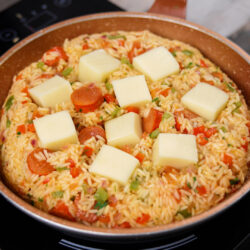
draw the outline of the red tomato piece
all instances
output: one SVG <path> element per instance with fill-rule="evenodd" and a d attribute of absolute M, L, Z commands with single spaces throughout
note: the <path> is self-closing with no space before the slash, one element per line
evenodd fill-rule
<path fill-rule="evenodd" d="M 24 134 L 26 132 L 26 128 L 24 124 L 17 126 L 16 132 L 19 134 Z"/>
<path fill-rule="evenodd" d="M 28 123 L 27 129 L 30 133 L 31 132 L 35 133 L 36 132 L 35 127 L 33 123 L 29 124 Z"/>
<path fill-rule="evenodd" d="M 140 113 L 140 109 L 137 107 L 133 106 L 129 106 L 124 109 L 128 112 L 133 112 L 139 114 Z"/>
<path fill-rule="evenodd" d="M 114 207 L 117 205 L 118 201 L 116 197 L 114 196 L 116 195 L 111 195 L 111 197 L 110 195 L 108 199 L 109 205 L 109 206 Z"/>
<path fill-rule="evenodd" d="M 208 138 L 204 136 L 206 135 L 202 134 L 199 134 L 196 139 L 198 144 L 203 146 L 204 145 L 208 143 Z"/>
<path fill-rule="evenodd" d="M 167 89 L 161 91 L 160 94 L 160 95 L 164 95 L 162 96 L 167 97 L 169 93 L 170 89 L 171 88 L 167 88 Z"/>
<path fill-rule="evenodd" d="M 62 59 L 66 61 L 68 60 L 68 57 L 62 47 L 58 46 L 56 46 L 45 52 L 45 53 L 42 58 L 42 60 L 46 65 L 51 66 L 56 66 L 59 62 L 60 59 Z M 51 55 L 52 54 L 53 54 L 53 58 L 51 59 L 46 59 L 46 57 Z"/>
<path fill-rule="evenodd" d="M 75 219 L 70 212 L 68 207 L 63 201 L 59 200 L 56 205 L 56 206 L 52 208 L 49 212 L 49 213 L 54 215 L 60 217 L 73 221 L 75 221 Z"/>
<path fill-rule="evenodd" d="M 89 47 L 88 43 L 84 43 L 82 47 L 83 50 L 85 50 L 89 49 Z"/>
<path fill-rule="evenodd" d="M 232 166 L 233 164 L 233 158 L 229 155 L 225 153 L 224 152 L 223 162 L 229 166 Z"/>
<path fill-rule="evenodd" d="M 213 72 L 212 75 L 217 78 L 219 78 L 221 82 L 222 82 L 224 78 L 223 79 L 223 74 L 219 72 Z"/>
<path fill-rule="evenodd" d="M 136 222 L 139 224 L 146 224 L 150 219 L 150 215 L 149 214 L 141 213 L 143 214 L 139 217 L 137 217 Z"/>
<path fill-rule="evenodd" d="M 146 156 L 142 153 L 140 152 L 135 156 L 139 161 L 141 163 L 142 163 L 145 157 Z"/>
<path fill-rule="evenodd" d="M 203 195 L 207 193 L 207 191 L 205 187 L 206 186 L 197 186 L 196 189 L 198 191 L 199 195 Z"/>
<path fill-rule="evenodd" d="M 110 219 L 109 215 L 100 215 L 98 219 L 99 221 L 106 224 L 109 223 Z"/>
<path fill-rule="evenodd" d="M 204 131 L 204 135 L 208 138 L 210 138 L 210 137 L 218 132 L 217 128 L 213 127 L 214 128 L 210 128 Z"/>
<path fill-rule="evenodd" d="M 161 121 L 162 120 L 163 112 L 159 111 L 155 109 L 151 108 L 150 112 L 148 113 L 147 117 L 143 118 L 143 130 L 148 133 L 150 133 L 156 129 L 157 128 L 158 128 Z"/>
<path fill-rule="evenodd" d="M 106 94 L 105 93 L 104 98 L 107 103 L 115 103 L 116 101 L 116 99 L 114 95 L 110 94 Z"/>
<path fill-rule="evenodd" d="M 203 67 L 207 68 L 208 66 L 203 59 L 200 59 L 200 63 L 201 67 Z"/>
<path fill-rule="evenodd" d="M 84 149 L 84 154 L 88 156 L 89 158 L 93 153 L 93 148 L 89 147 L 90 146 L 85 146 Z"/>
<path fill-rule="evenodd" d="M 202 126 L 197 127 L 193 128 L 193 134 L 196 135 L 201 134 L 199 133 L 204 133 L 205 131 L 205 126 L 202 125 Z"/>

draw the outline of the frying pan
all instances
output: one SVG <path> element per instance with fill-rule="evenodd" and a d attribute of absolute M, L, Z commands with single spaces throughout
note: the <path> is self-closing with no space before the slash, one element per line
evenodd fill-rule
<path fill-rule="evenodd" d="M 157 14 L 125 12 L 112 12 L 84 16 L 67 20 L 56 24 L 42 30 L 32 35 L 20 42 L 9 50 L 0 59 L 0 104 L 2 105 L 7 95 L 12 83 L 13 76 L 26 66 L 35 61 L 41 58 L 44 52 L 54 46 L 62 44 L 66 37 L 70 39 L 84 33 L 94 33 L 119 30 L 130 31 L 139 31 L 147 29 L 156 34 L 171 39 L 176 39 L 189 44 L 197 48 L 208 58 L 220 67 L 238 86 L 241 90 L 249 106 L 250 104 L 250 68 L 249 63 L 250 59 L 249 55 L 236 45 L 227 39 L 205 28 L 181 19 Z M 189 230 L 215 216 L 218 215 L 237 202 L 250 191 L 250 180 L 249 175 L 242 187 L 219 204 L 207 211 L 185 220 L 165 225 L 151 227 L 147 228 L 113 229 L 90 227 L 78 223 L 65 220 L 46 213 L 32 206 L 15 194 L 2 178 L 0 180 L 0 193 L 17 208 L 37 220 L 72 236 L 94 240 L 103 241 L 126 241 L 135 239 L 144 241 L 153 238 L 172 235 L 178 233 Z"/>

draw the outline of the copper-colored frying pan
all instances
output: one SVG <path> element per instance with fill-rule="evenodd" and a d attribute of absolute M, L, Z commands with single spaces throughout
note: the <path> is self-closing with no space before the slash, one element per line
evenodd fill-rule
<path fill-rule="evenodd" d="M 167 38 L 173 39 L 177 39 L 190 44 L 199 49 L 202 53 L 216 64 L 236 82 L 238 86 L 242 91 L 249 106 L 250 104 L 250 68 L 249 64 L 250 60 L 249 55 L 236 45 L 225 38 L 203 27 L 191 23 L 181 19 L 156 14 L 121 12 L 115 12 L 111 13 L 99 14 L 85 16 L 72 19 L 53 25 L 30 36 L 19 43 L 9 50 L 0 59 L 0 83 L 1 87 L 0 98 L 0 104 L 2 105 L 12 83 L 13 76 L 30 63 L 39 59 L 46 50 L 56 45 L 62 44 L 65 38 L 72 38 L 84 33 L 92 33 L 117 30 L 134 31 L 149 29 L 152 32 Z M 103 240 L 111 239 L 146 238 L 169 234 L 182 231 L 194 226 L 222 212 L 238 201 L 250 191 L 250 178 L 249 177 L 241 188 L 215 207 L 201 214 L 180 222 L 148 228 L 126 229 L 106 229 L 90 227 L 77 223 L 68 221 L 43 212 L 32 206 L 20 198 L 2 181 L 0 181 L 0 193 L 15 206 L 32 217 L 48 225 L 75 236 Z"/>

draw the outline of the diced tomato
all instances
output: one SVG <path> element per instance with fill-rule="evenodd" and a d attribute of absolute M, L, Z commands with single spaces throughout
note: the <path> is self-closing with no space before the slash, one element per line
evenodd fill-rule
<path fill-rule="evenodd" d="M 131 146 L 129 145 L 124 145 L 120 147 L 121 150 L 129 154 L 133 153 L 132 152 Z"/>
<path fill-rule="evenodd" d="M 229 155 L 225 153 L 224 152 L 223 162 L 229 166 L 232 166 L 233 164 L 233 158 Z"/>
<path fill-rule="evenodd" d="M 141 163 L 142 163 L 145 157 L 146 156 L 142 153 L 140 152 L 135 156 L 139 161 Z"/>
<path fill-rule="evenodd" d="M 28 167 L 32 173 L 39 175 L 47 175 L 55 170 L 53 166 L 45 159 L 40 159 L 36 158 L 36 155 L 42 153 L 44 156 L 43 148 L 36 148 L 28 155 L 27 160 Z M 50 152 L 49 150 L 46 151 Z M 45 158 L 45 156 L 43 157 Z"/>
<path fill-rule="evenodd" d="M 133 106 L 129 106 L 124 109 L 128 112 L 133 112 L 139 114 L 140 113 L 140 109 L 137 107 Z"/>
<path fill-rule="evenodd" d="M 32 133 L 36 132 L 35 127 L 33 123 L 29 124 L 28 123 L 27 130 L 30 132 L 34 132 Z"/>
<path fill-rule="evenodd" d="M 85 113 L 93 111 L 98 108 L 103 103 L 104 99 L 101 92 L 100 88 L 99 88 L 92 83 L 87 86 L 83 86 L 80 88 L 74 91 L 71 95 L 71 99 L 77 111 L 81 111 Z"/>
<path fill-rule="evenodd" d="M 150 112 L 148 113 L 147 117 L 143 118 L 143 130 L 148 133 L 150 133 L 156 129 L 157 128 L 158 128 L 161 121 L 162 120 L 163 112 L 155 109 L 151 108 Z"/>
<path fill-rule="evenodd" d="M 98 219 L 100 222 L 108 224 L 106 223 L 109 223 L 110 219 L 109 215 L 100 215 Z"/>
<path fill-rule="evenodd" d="M 198 191 L 199 195 L 203 195 L 207 193 L 207 191 L 205 187 L 206 186 L 197 186 L 196 189 Z"/>
<path fill-rule="evenodd" d="M 46 52 L 45 53 L 42 58 L 42 60 L 46 65 L 51 66 L 56 66 L 59 62 L 60 59 L 62 59 L 66 61 L 68 60 L 68 57 L 62 47 L 58 46 L 56 46 L 52 48 Z M 46 57 L 52 54 L 52 53 L 56 55 L 51 59 L 46 59 Z"/>
<path fill-rule="evenodd" d="M 204 131 L 204 135 L 208 138 L 210 138 L 210 137 L 218 132 L 217 128 L 213 127 L 214 128 L 210 128 Z"/>
<path fill-rule="evenodd" d="M 247 152 L 248 152 L 248 143 L 249 145 L 247 138 L 246 137 L 242 138 L 246 141 L 244 142 L 246 143 L 242 144 L 242 148 Z"/>
<path fill-rule="evenodd" d="M 24 134 L 26 132 L 26 128 L 24 124 L 17 126 L 16 132 L 19 134 Z"/>
<path fill-rule="evenodd" d="M 20 75 L 17 75 L 16 80 L 17 81 L 22 79 L 23 78 L 22 74 L 18 74 Z"/>
<path fill-rule="evenodd" d="M 21 102 L 23 104 L 25 104 L 29 102 L 26 100 Z"/>
<path fill-rule="evenodd" d="M 112 195 L 108 197 L 109 206 L 114 207 L 116 206 L 118 202 L 116 197 L 114 196 L 116 195 Z"/>
<path fill-rule="evenodd" d="M 117 225 L 113 228 L 125 228 L 123 229 L 127 228 L 131 228 L 131 226 L 129 222 L 124 222 L 119 225 Z"/>
<path fill-rule="evenodd" d="M 73 178 L 75 178 L 80 175 L 80 174 L 82 171 L 80 167 L 71 167 L 70 169 L 70 173 Z"/>
<path fill-rule="evenodd" d="M 204 133 L 205 131 L 205 126 L 202 125 L 202 126 L 197 127 L 193 128 L 193 134 L 196 135 L 201 134 L 199 133 Z"/>
<path fill-rule="evenodd" d="M 87 127 L 82 129 L 79 134 L 78 137 L 81 144 L 85 144 L 83 143 L 92 137 L 93 137 L 97 138 L 97 136 L 101 136 L 102 137 L 106 140 L 106 137 L 105 132 L 103 128 L 99 126 L 90 126 L 92 127 Z"/>
<path fill-rule="evenodd" d="M 125 43 L 124 39 L 119 39 L 118 41 L 118 45 L 124 47 Z"/>
<path fill-rule="evenodd" d="M 208 138 L 203 134 L 199 134 L 196 139 L 198 144 L 203 146 L 204 145 L 208 143 Z"/>
<path fill-rule="evenodd" d="M 26 94 L 28 98 L 30 96 L 28 91 L 28 87 L 26 87 L 22 89 L 21 92 Z"/>
<path fill-rule="evenodd" d="M 178 122 L 178 117 L 175 116 L 175 127 L 177 131 L 180 131 L 181 129 L 181 125 L 179 121 Z"/>
<path fill-rule="evenodd" d="M 214 82 L 210 80 L 206 80 L 205 78 L 201 78 L 200 81 L 200 82 L 204 82 L 209 84 L 213 86 L 214 84 Z"/>
<path fill-rule="evenodd" d="M 66 164 L 67 163 L 71 164 L 69 166 L 70 168 L 74 168 L 76 164 L 75 163 L 73 159 L 69 158 L 66 160 Z"/>
<path fill-rule="evenodd" d="M 212 75 L 217 78 L 219 78 L 221 82 L 222 82 L 224 78 L 223 79 L 223 74 L 219 72 L 213 72 Z"/>
<path fill-rule="evenodd" d="M 137 50 L 141 48 L 141 44 L 140 41 L 134 41 L 133 45 L 131 49 L 128 53 L 128 57 L 131 64 L 133 62 L 133 58 L 135 55 L 135 49 L 137 49 Z M 144 50 L 142 50 L 141 53 L 139 52 L 138 51 L 138 55 L 142 53 L 144 52 Z"/>
<path fill-rule="evenodd" d="M 54 215 L 57 216 L 73 221 L 75 221 L 75 219 L 70 212 L 68 207 L 63 201 L 59 200 L 56 205 L 56 206 L 52 208 L 49 212 L 49 213 Z"/>
<path fill-rule="evenodd" d="M 167 89 L 161 91 L 160 94 L 161 95 L 165 96 L 164 97 L 168 96 L 170 89 L 171 88 L 167 88 Z"/>
<path fill-rule="evenodd" d="M 141 213 L 143 214 L 139 217 L 137 217 L 136 222 L 139 224 L 146 224 L 150 219 L 150 215 L 149 214 Z"/>
<path fill-rule="evenodd" d="M 39 118 L 44 116 L 40 114 L 39 111 L 35 110 L 33 113 L 32 118 L 33 121 L 35 118 Z"/>
<path fill-rule="evenodd" d="M 246 125 L 247 126 L 249 131 L 249 136 L 250 134 L 250 122 L 247 122 Z"/>
<path fill-rule="evenodd" d="M 107 103 L 115 103 L 116 101 L 116 99 L 114 95 L 110 94 L 106 94 L 105 93 L 104 98 Z"/>
<path fill-rule="evenodd" d="M 85 50 L 89 49 L 89 47 L 88 43 L 84 43 L 82 47 L 83 50 Z"/>
<path fill-rule="evenodd" d="M 47 184 L 50 180 L 50 178 L 45 178 L 42 183 L 45 184 Z"/>
<path fill-rule="evenodd" d="M 203 67 L 207 68 L 208 66 L 203 59 L 200 59 L 200 63 L 201 67 Z"/>
<path fill-rule="evenodd" d="M 84 154 L 89 157 L 93 154 L 93 148 L 89 147 L 90 146 L 85 146 L 84 149 Z"/>

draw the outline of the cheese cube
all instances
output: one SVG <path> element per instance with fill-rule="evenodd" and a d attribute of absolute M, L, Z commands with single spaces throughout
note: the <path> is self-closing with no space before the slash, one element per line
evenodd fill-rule
<path fill-rule="evenodd" d="M 198 156 L 196 144 L 196 137 L 193 135 L 182 134 L 178 134 L 160 133 L 156 141 L 153 146 L 153 162 L 155 166 L 171 166 L 180 169 L 187 166 L 194 164 L 198 162 Z"/>
<path fill-rule="evenodd" d="M 140 140 L 142 133 L 141 123 L 141 119 L 139 115 L 133 112 L 129 112 L 129 113 L 123 115 L 119 117 L 106 122 L 105 124 L 105 128 L 108 145 L 117 146 L 119 147 L 125 145 L 133 145 L 137 144 Z"/>
<path fill-rule="evenodd" d="M 29 89 L 29 93 L 32 98 L 39 106 L 46 107 L 53 107 L 57 104 L 70 101 L 70 97 L 72 92 L 71 84 L 70 86 L 70 82 L 59 76 L 54 76 L 54 77 L 37 86 L 33 88 Z"/>
<path fill-rule="evenodd" d="M 214 121 L 222 110 L 224 109 L 227 103 L 229 97 L 228 96 L 225 92 L 217 88 L 206 83 L 199 83 L 183 96 L 181 100 L 184 105 L 189 109 L 195 113 L 199 115 L 208 120 Z"/>
<path fill-rule="evenodd" d="M 125 185 L 135 169 L 139 164 L 139 162 L 136 158 L 125 152 L 116 148 L 107 145 L 103 145 L 101 149 L 97 155 L 94 161 L 90 167 L 90 172 L 96 174 L 106 177 L 110 179 L 118 182 Z"/>
<path fill-rule="evenodd" d="M 34 120 L 34 125 L 38 136 L 42 145 L 42 147 L 47 148 L 53 150 L 58 150 L 62 148 L 62 146 L 69 144 L 73 144 L 78 143 L 78 139 L 74 124 L 70 115 L 68 111 L 62 111 L 53 114 L 44 116 L 45 117 L 39 118 Z"/>
<path fill-rule="evenodd" d="M 179 65 L 178 63 L 172 55 L 166 48 L 162 47 L 159 47 L 152 49 L 134 58 L 133 59 L 133 64 L 136 69 L 144 74 L 149 77 L 152 81 L 156 81 L 171 74 L 178 73 L 179 71 Z"/>
<path fill-rule="evenodd" d="M 110 55 L 105 51 L 105 50 L 101 49 L 100 50 L 96 50 L 88 54 L 81 57 L 79 63 L 79 72 L 78 79 L 82 82 L 89 81 L 100 82 L 104 81 L 106 77 L 120 66 L 120 61 L 114 58 Z"/>
<path fill-rule="evenodd" d="M 139 107 L 143 105 L 148 102 L 151 102 L 152 100 L 144 75 L 137 75 L 139 76 L 134 76 L 112 81 L 112 83 L 116 97 L 120 106 L 122 107 L 131 106 L 135 106 Z"/>

